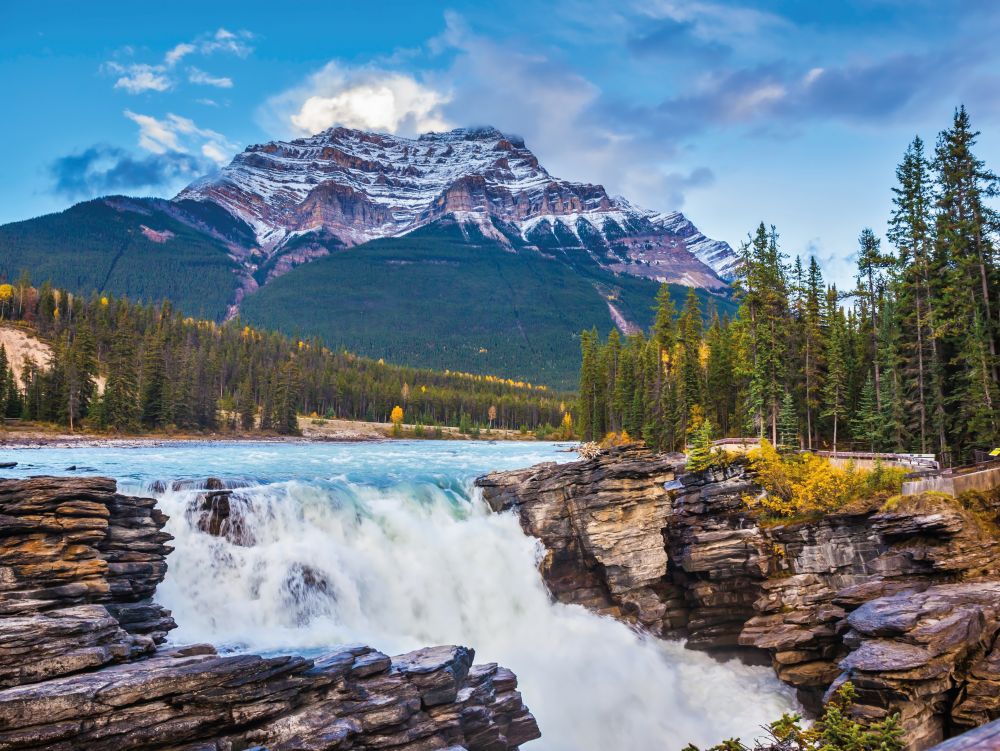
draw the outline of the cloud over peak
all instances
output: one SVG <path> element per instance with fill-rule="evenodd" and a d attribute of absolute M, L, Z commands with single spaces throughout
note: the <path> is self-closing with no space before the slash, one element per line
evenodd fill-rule
<path fill-rule="evenodd" d="M 453 126 L 443 113 L 443 107 L 452 100 L 450 92 L 409 74 L 372 67 L 352 68 L 333 61 L 314 73 L 301 85 L 270 99 L 264 107 L 281 134 L 310 135 L 337 125 L 406 135 L 435 130 L 445 130 Z"/>

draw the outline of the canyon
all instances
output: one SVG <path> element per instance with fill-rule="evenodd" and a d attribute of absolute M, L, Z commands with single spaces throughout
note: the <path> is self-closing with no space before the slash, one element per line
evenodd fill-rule
<path fill-rule="evenodd" d="M 286 655 L 219 654 L 210 644 L 165 645 L 167 635 L 176 625 L 170 613 L 151 598 L 165 574 L 170 535 L 162 530 L 167 519 L 152 499 L 118 494 L 114 479 L 34 477 L 22 480 L 0 480 L 0 749 L 167 749 L 197 751 L 263 748 L 279 750 L 464 748 L 470 750 L 503 751 L 540 736 L 536 722 L 521 700 L 514 674 L 495 664 L 474 664 L 474 650 L 460 646 L 435 646 L 392 657 L 364 645 L 340 646 L 312 659 Z"/>
<path fill-rule="evenodd" d="M 539 538 L 547 551 L 539 567 L 554 597 L 623 620 L 663 638 L 685 638 L 688 648 L 770 661 L 779 678 L 797 689 L 803 704 L 815 710 L 842 682 L 851 681 L 858 693 L 855 711 L 872 720 L 899 713 L 909 749 L 918 751 L 1000 717 L 1000 553 L 994 525 L 1000 513 L 996 502 L 971 510 L 942 495 L 922 495 L 886 503 L 865 504 L 819 518 L 786 523 L 758 518 L 742 499 L 760 492 L 742 463 L 700 474 L 685 473 L 682 455 L 656 455 L 634 445 L 606 450 L 590 460 L 490 474 L 476 481 L 493 511 L 515 511 L 526 534 Z"/>

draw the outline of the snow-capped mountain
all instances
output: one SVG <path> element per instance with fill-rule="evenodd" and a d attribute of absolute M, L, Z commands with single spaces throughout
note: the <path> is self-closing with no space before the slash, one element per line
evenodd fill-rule
<path fill-rule="evenodd" d="M 602 267 L 615 272 L 714 290 L 727 287 L 739 259 L 727 243 L 708 239 L 680 212 L 659 213 L 638 208 L 622 198 L 610 197 L 601 185 L 565 181 L 551 176 L 521 140 L 492 128 L 457 129 L 446 133 L 429 133 L 413 139 L 337 127 L 307 138 L 250 146 L 217 174 L 196 181 L 174 199 L 214 203 L 251 226 L 264 257 L 279 271 L 326 252 L 304 241 L 295 244 L 301 258 L 281 264 L 281 257 L 296 239 L 323 238 L 324 242 L 353 246 L 379 238 L 400 236 L 445 218 L 476 227 L 482 234 L 510 247 L 582 249 Z"/>

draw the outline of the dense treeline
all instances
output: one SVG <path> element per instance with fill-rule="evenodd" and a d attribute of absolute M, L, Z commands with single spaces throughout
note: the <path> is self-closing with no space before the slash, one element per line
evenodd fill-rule
<path fill-rule="evenodd" d="M 825 284 L 815 257 L 790 263 L 780 249 L 776 230 L 761 224 L 742 248 L 742 265 L 737 285 L 740 307 L 733 321 L 713 313 L 704 327 L 698 299 L 691 294 L 678 316 L 669 297 L 661 294 L 652 331 L 621 339 L 615 331 L 602 344 L 595 331 L 583 332 L 579 427 L 588 438 L 623 429 L 661 449 L 680 450 L 694 430 L 709 420 L 715 436 L 758 435 L 787 446 L 937 453 L 947 461 L 961 461 L 999 441 L 997 400 L 1000 395 L 1000 278 L 998 274 L 998 216 L 987 202 L 998 194 L 998 178 L 973 154 L 977 135 L 964 108 L 957 109 L 951 127 L 939 134 L 934 153 L 928 156 L 919 136 L 909 145 L 898 168 L 888 235 L 895 252 L 886 252 L 872 229 L 860 232 L 855 287 L 846 291 Z"/>
<path fill-rule="evenodd" d="M 324 348 L 318 340 L 301 341 L 251 328 L 238 321 L 222 324 L 182 317 L 167 303 L 154 307 L 96 295 L 86 299 L 56 290 L 46 283 L 36 290 L 24 276 L 17 284 L 0 284 L 0 320 L 24 322 L 52 345 L 53 356 L 47 367 L 25 362 L 22 388 L 16 380 L 6 354 L 0 347 L 0 415 L 61 423 L 73 428 L 85 420 L 91 425 L 123 431 L 170 428 L 197 430 L 232 428 L 269 430 L 284 434 L 297 432 L 297 414 L 388 422 L 394 406 L 401 406 L 407 422 L 429 425 L 485 425 L 504 428 L 533 428 L 562 422 L 567 397 L 538 386 L 492 377 L 397 367 Z"/>

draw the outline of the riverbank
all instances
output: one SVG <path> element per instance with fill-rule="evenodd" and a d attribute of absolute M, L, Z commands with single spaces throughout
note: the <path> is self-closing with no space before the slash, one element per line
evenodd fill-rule
<path fill-rule="evenodd" d="M 314 418 L 299 416 L 300 435 L 292 436 L 260 431 L 222 431 L 204 432 L 156 431 L 128 434 L 84 430 L 69 432 L 60 426 L 9 420 L 0 426 L 0 449 L 61 448 L 142 447 L 187 442 L 351 442 L 407 439 L 536 441 L 535 434 L 503 429 L 481 430 L 478 437 L 461 433 L 457 427 L 430 428 L 404 424 L 396 434 L 391 423 Z"/>

